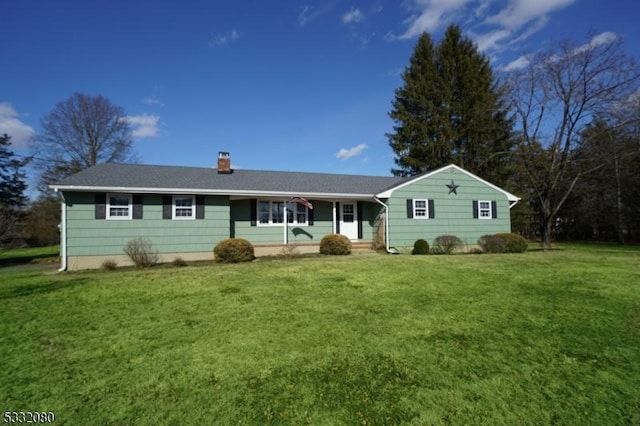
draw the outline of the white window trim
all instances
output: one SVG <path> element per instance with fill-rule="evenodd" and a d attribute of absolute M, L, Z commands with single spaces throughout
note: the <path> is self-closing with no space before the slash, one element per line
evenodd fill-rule
<path fill-rule="evenodd" d="M 132 194 L 122 193 L 107 193 L 106 198 L 106 209 L 105 218 L 108 220 L 131 220 L 133 211 L 132 198 Z M 112 196 L 128 197 L 128 207 L 127 205 L 128 212 L 128 216 L 111 216 L 111 207 L 110 200 Z M 124 208 L 124 206 L 115 206 L 114 204 L 113 208 Z"/>
<path fill-rule="evenodd" d="M 492 202 L 491 200 L 478 200 L 478 210 L 477 214 L 479 219 L 485 220 L 489 220 L 493 219 Z M 481 208 L 482 203 L 487 203 L 488 205 L 488 209 L 485 209 Z M 488 211 L 488 216 L 482 216 L 481 212 L 484 211 L 482 210 Z"/>
<path fill-rule="evenodd" d="M 189 195 L 174 195 L 172 198 L 172 220 L 195 220 L 196 216 L 196 200 L 195 196 Z M 184 209 L 187 207 L 176 206 L 176 199 L 191 199 L 191 216 L 176 216 L 176 212 L 177 208 Z"/>
<path fill-rule="evenodd" d="M 293 221 L 287 223 L 287 226 L 308 226 L 309 220 L 309 209 L 304 205 L 305 213 L 305 222 L 297 222 L 297 208 L 298 204 L 290 201 L 279 200 L 257 199 L 256 212 L 257 217 L 256 220 L 256 225 L 264 227 L 283 227 L 285 223 L 279 222 L 273 222 L 273 203 L 284 203 L 284 215 L 283 220 L 288 220 L 287 210 L 291 210 L 293 217 Z M 268 223 L 261 223 L 260 206 L 261 202 L 269 203 L 269 219 Z"/>
<path fill-rule="evenodd" d="M 429 203 L 428 199 L 413 199 L 413 213 L 412 218 L 415 219 L 429 219 Z M 420 216 L 416 215 L 416 212 L 419 208 L 419 210 L 423 210 L 425 211 L 425 215 L 424 216 Z M 416 202 L 422 202 L 426 203 L 424 208 L 420 207 L 420 208 L 416 207 Z"/>

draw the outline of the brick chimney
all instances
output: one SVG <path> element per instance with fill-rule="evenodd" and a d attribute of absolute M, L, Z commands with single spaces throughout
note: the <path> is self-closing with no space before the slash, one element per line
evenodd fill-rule
<path fill-rule="evenodd" d="M 229 152 L 219 152 L 218 157 L 218 161 L 217 172 L 220 174 L 229 174 L 232 172 L 231 167 L 230 160 L 230 156 Z"/>

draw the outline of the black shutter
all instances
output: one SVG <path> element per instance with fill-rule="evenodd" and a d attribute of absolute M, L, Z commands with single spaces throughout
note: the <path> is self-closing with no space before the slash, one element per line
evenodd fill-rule
<path fill-rule="evenodd" d="M 363 211 L 362 213 L 363 208 L 363 204 L 360 200 L 357 203 L 357 214 L 358 226 L 357 235 L 358 239 L 362 239 L 363 237 L 363 219 L 362 221 L 363 215 Z"/>
<path fill-rule="evenodd" d="M 255 199 L 254 200 L 250 200 L 250 216 L 251 226 L 256 226 L 257 224 L 257 205 L 258 201 L 259 200 Z"/>
<path fill-rule="evenodd" d="M 165 219 L 172 219 L 172 197 L 170 196 L 163 196 L 162 199 L 163 205 L 162 214 L 162 218 Z"/>
<path fill-rule="evenodd" d="M 472 203 L 473 213 L 473 217 L 474 219 L 478 219 L 478 202 L 477 200 L 473 200 Z"/>
<path fill-rule="evenodd" d="M 492 218 L 495 219 L 497 218 L 497 205 L 496 201 L 492 201 L 491 203 L 492 213 Z"/>
<path fill-rule="evenodd" d="M 132 205 L 133 203 L 132 212 L 132 218 L 135 219 L 142 219 L 143 217 L 143 206 L 142 195 L 133 195 L 132 198 Z"/>
<path fill-rule="evenodd" d="M 429 218 L 431 219 L 435 218 L 435 214 L 434 201 L 433 199 L 429 199 L 428 202 Z"/>
<path fill-rule="evenodd" d="M 413 218 L 413 199 L 407 199 L 406 202 L 406 210 L 407 218 Z"/>
<path fill-rule="evenodd" d="M 340 203 L 338 202 L 335 203 L 336 209 L 335 219 L 336 223 L 336 233 L 339 234 L 340 232 Z"/>
<path fill-rule="evenodd" d="M 308 207 L 308 224 L 309 226 L 313 226 L 314 224 L 314 209 L 309 209 Z"/>
<path fill-rule="evenodd" d="M 105 219 L 106 217 L 106 194 L 104 193 L 96 193 L 95 196 L 95 210 L 94 215 L 95 219 Z"/>
<path fill-rule="evenodd" d="M 196 219 L 204 219 L 205 217 L 205 200 L 203 196 L 196 196 Z"/>

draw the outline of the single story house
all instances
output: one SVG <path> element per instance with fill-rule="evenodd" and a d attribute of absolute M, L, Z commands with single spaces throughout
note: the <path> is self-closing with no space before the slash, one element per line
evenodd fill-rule
<path fill-rule="evenodd" d="M 481 235 L 510 231 L 510 209 L 519 201 L 518 197 L 453 164 L 424 174 L 408 178 L 277 171 L 232 170 L 228 153 L 220 152 L 217 168 L 178 167 L 136 164 L 100 164 L 73 175 L 51 186 L 62 198 L 61 241 L 62 270 L 97 268 L 107 259 L 114 260 L 120 265 L 131 264 L 122 250 L 129 240 L 139 237 L 149 240 L 164 262 L 179 257 L 185 260 L 213 259 L 212 249 L 221 240 L 232 237 L 245 238 L 253 244 L 257 255 L 276 253 L 294 246 L 300 252 L 317 251 L 322 236 L 338 232 L 351 239 L 356 246 L 370 246 L 375 243 L 390 249 L 409 251 L 417 238 L 424 238 L 431 244 L 438 235 L 455 234 L 469 246 L 474 246 Z"/>

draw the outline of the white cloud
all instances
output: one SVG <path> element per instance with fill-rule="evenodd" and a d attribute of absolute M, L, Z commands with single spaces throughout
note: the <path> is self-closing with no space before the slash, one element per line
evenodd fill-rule
<path fill-rule="evenodd" d="M 369 146 L 363 143 L 349 149 L 341 148 L 336 155 L 336 159 L 343 161 L 353 157 L 361 154 Z"/>
<path fill-rule="evenodd" d="M 142 103 L 152 106 L 163 107 L 164 105 L 164 103 L 158 99 L 151 97 L 147 97 L 142 99 Z"/>
<path fill-rule="evenodd" d="M 412 39 L 425 32 L 432 33 L 447 26 L 452 23 L 464 22 L 465 28 L 474 28 L 470 35 L 481 51 L 499 50 L 508 45 L 525 40 L 543 28 L 548 23 L 550 14 L 573 4 L 577 0 L 406 0 L 411 15 L 404 23 L 408 28 L 399 36 L 392 35 L 386 37 L 387 40 L 400 39 Z"/>
<path fill-rule="evenodd" d="M 363 20 L 364 19 L 364 15 L 358 8 L 354 8 L 342 15 L 341 19 L 344 24 L 352 24 L 357 23 Z"/>
<path fill-rule="evenodd" d="M 414 14 L 404 22 L 409 24 L 409 28 L 397 38 L 402 39 L 410 39 L 418 36 L 424 32 L 433 32 L 437 29 L 447 24 L 454 13 L 463 11 L 466 5 L 473 0 L 411 0 L 410 4 L 410 8 Z"/>
<path fill-rule="evenodd" d="M 530 58 L 529 55 L 523 55 L 504 66 L 500 68 L 503 72 L 504 71 L 508 72 L 522 69 L 528 66 L 530 62 Z"/>
<path fill-rule="evenodd" d="M 592 38 L 589 42 L 578 47 L 574 51 L 575 55 L 576 54 L 588 51 L 594 49 L 599 46 L 612 43 L 617 40 L 618 40 L 619 36 L 612 32 L 603 32 L 592 37 Z"/>
<path fill-rule="evenodd" d="M 498 30 L 475 36 L 474 40 L 477 45 L 479 50 L 483 52 L 490 49 L 491 47 L 495 46 L 498 42 L 503 40 L 511 35 L 511 32 L 507 30 Z"/>
<path fill-rule="evenodd" d="M 492 24 L 496 24 L 508 29 L 515 30 L 522 28 L 524 25 L 543 17 L 554 11 L 565 8 L 575 2 L 575 0 L 510 0 L 508 5 L 498 13 L 487 18 L 486 22 Z"/>
<path fill-rule="evenodd" d="M 236 29 L 232 29 L 232 30 L 228 32 L 223 34 L 219 34 L 213 37 L 209 42 L 209 47 L 214 48 L 223 46 L 227 45 L 232 42 L 238 40 L 240 37 L 240 33 Z"/>
<path fill-rule="evenodd" d="M 122 118 L 132 127 L 132 136 L 135 138 L 147 138 L 159 136 L 159 117 L 154 115 L 142 114 L 141 115 L 129 116 Z"/>
<path fill-rule="evenodd" d="M 13 148 L 22 148 L 27 147 L 35 135 L 34 129 L 20 120 L 19 115 L 11 105 L 7 103 L 0 102 L 0 135 L 6 134 L 11 137 L 10 141 Z"/>

